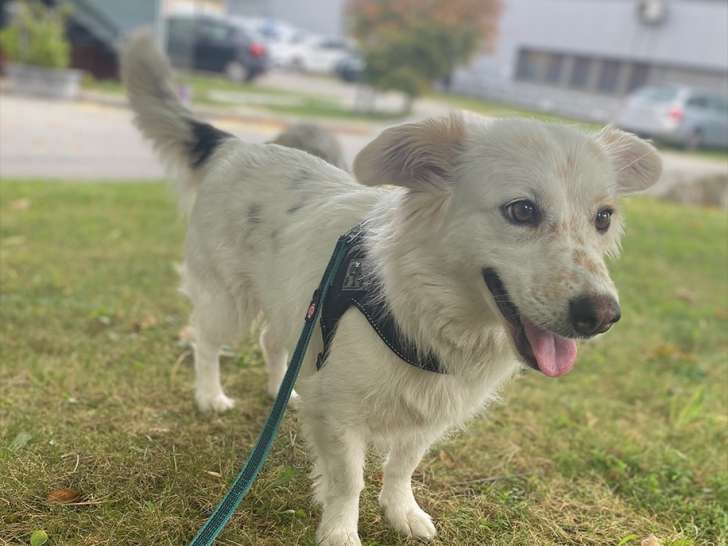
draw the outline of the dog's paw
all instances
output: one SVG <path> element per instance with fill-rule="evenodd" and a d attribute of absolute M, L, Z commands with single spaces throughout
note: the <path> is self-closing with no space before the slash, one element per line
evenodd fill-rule
<path fill-rule="evenodd" d="M 320 529 L 317 531 L 317 546 L 363 546 L 356 531 L 352 531 L 345 528 Z"/>
<path fill-rule="evenodd" d="M 294 408 L 298 407 L 299 401 L 300 401 L 300 397 L 297 392 L 293 390 L 290 397 L 289 401 L 289 405 Z M 279 386 L 272 387 L 270 384 L 267 389 L 267 394 L 273 399 L 277 399 Z"/>
<path fill-rule="evenodd" d="M 428 514 L 415 504 L 414 506 L 385 509 L 385 515 L 387 520 L 395 530 L 409 537 L 421 539 L 430 540 L 434 538 L 436 534 L 436 530 L 431 518 Z"/>
<path fill-rule="evenodd" d="M 219 393 L 219 394 L 212 396 L 197 394 L 196 399 L 198 408 L 203 412 L 212 412 L 221 413 L 229 410 L 234 407 L 234 400 L 228 397 L 223 393 Z"/>

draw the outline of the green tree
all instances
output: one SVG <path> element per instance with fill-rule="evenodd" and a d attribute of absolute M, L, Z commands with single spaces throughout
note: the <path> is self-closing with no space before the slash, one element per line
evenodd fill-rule
<path fill-rule="evenodd" d="M 485 50 L 493 45 L 501 9 L 501 0 L 349 0 L 348 15 L 351 30 L 361 46 L 366 64 L 364 78 L 367 83 L 380 90 L 395 90 L 403 92 L 408 98 L 405 108 L 410 110 L 413 99 L 427 90 L 433 82 L 448 78 L 457 66 L 468 61 L 480 50 Z"/>
<path fill-rule="evenodd" d="M 66 7 L 49 8 L 36 1 L 24 1 L 19 3 L 18 9 L 9 25 L 0 32 L 0 46 L 8 60 L 15 63 L 34 65 L 49 68 L 65 68 L 69 65 L 70 57 L 70 45 L 65 36 L 65 23 L 68 12 Z"/>

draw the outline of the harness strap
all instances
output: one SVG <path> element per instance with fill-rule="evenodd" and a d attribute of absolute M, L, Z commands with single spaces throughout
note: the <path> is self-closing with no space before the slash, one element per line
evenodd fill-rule
<path fill-rule="evenodd" d="M 371 327 L 390 350 L 406 363 L 425 371 L 437 373 L 445 373 L 445 368 L 433 353 L 418 351 L 416 345 L 402 333 L 394 317 L 383 298 L 383 287 L 371 264 L 371 260 L 363 244 L 364 228 L 359 224 L 350 233 L 346 243 L 345 256 L 338 272 L 334 275 L 330 289 L 322 302 L 321 319 L 320 323 L 323 341 L 323 350 L 318 356 L 316 364 L 319 370 L 324 366 L 340 320 L 349 309 L 354 307 L 365 317 Z"/>
<path fill-rule="evenodd" d="M 305 316 L 305 323 L 270 413 L 254 447 L 247 461 L 232 483 L 230 488 L 214 511 L 192 541 L 189 546 L 211 546 L 235 512 L 240 503 L 246 496 L 267 458 L 293 389 L 314 328 L 318 320 L 321 309 L 321 303 L 326 297 L 333 279 L 341 265 L 349 245 L 350 233 L 338 239 L 336 246 L 319 285 L 313 295 Z"/>

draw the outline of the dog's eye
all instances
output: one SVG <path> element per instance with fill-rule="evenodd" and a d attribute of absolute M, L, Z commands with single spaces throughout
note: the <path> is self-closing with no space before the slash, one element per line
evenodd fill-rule
<path fill-rule="evenodd" d="M 611 219 L 614 211 L 610 208 L 603 208 L 598 211 L 595 220 L 595 226 L 598 232 L 602 233 L 606 232 L 609 228 L 611 223 Z"/>
<path fill-rule="evenodd" d="M 509 203 L 503 207 L 503 213 L 507 220 L 514 224 L 535 226 L 539 224 L 541 218 L 541 214 L 536 204 L 529 200 L 520 200 Z"/>

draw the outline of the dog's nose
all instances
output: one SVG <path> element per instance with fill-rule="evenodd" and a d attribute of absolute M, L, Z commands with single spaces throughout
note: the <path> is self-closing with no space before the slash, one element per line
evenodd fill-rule
<path fill-rule="evenodd" d="M 579 335 L 586 336 L 593 336 L 597 334 L 605 332 L 616 322 L 621 318 L 621 312 L 619 304 L 613 297 L 606 295 L 586 295 L 576 298 L 570 302 L 570 319 L 574 328 Z"/>

